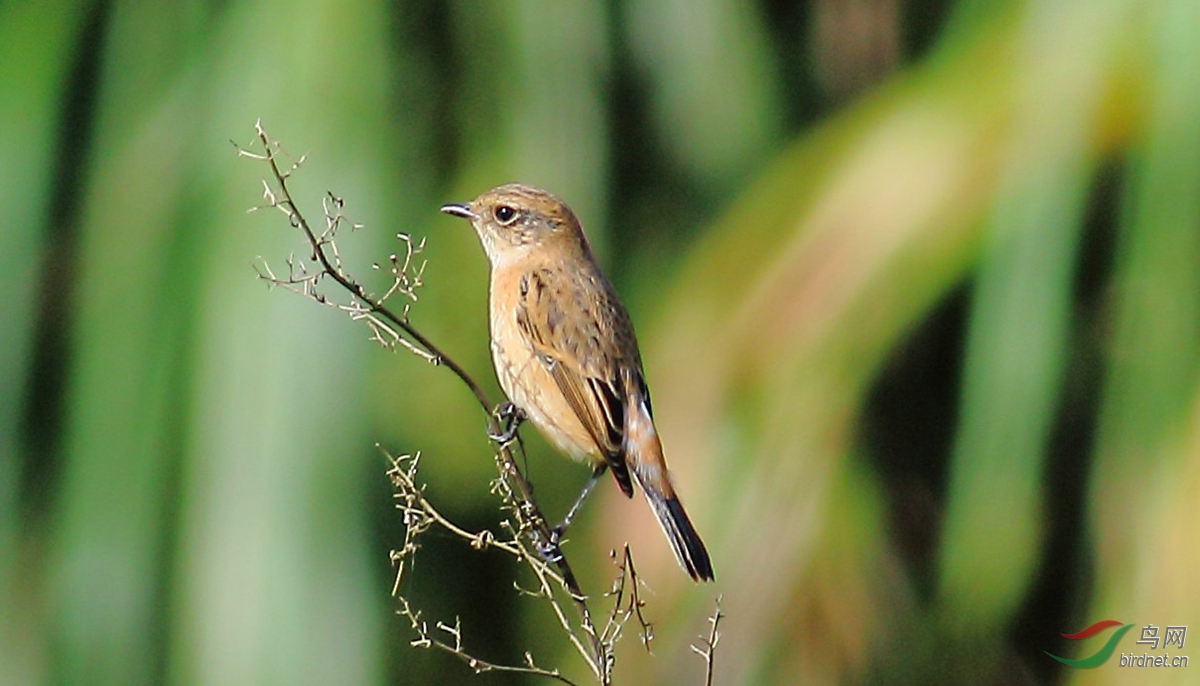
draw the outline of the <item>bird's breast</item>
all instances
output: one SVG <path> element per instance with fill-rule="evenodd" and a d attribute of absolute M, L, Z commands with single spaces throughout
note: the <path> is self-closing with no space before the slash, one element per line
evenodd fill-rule
<path fill-rule="evenodd" d="M 574 459 L 594 461 L 603 459 L 596 444 L 567 401 L 550 371 L 555 362 L 535 350 L 518 324 L 517 312 L 521 302 L 521 269 L 504 269 L 493 272 L 490 290 L 489 314 L 492 360 L 500 386 L 511 402 L 520 408 L 551 444 Z"/>

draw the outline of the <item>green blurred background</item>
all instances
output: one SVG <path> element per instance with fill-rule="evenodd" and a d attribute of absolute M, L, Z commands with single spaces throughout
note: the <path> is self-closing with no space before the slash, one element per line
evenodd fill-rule
<path fill-rule="evenodd" d="M 342 237 L 352 271 L 397 250 L 397 230 L 428 238 L 426 284 L 411 320 L 496 391 L 485 346 L 486 263 L 469 229 L 435 209 L 514 179 L 548 187 L 575 207 L 638 325 L 658 422 L 682 496 L 712 551 L 718 582 L 696 587 L 678 570 L 643 501 L 625 501 L 607 480 L 585 510 L 567 548 L 586 588 L 600 593 L 615 574 L 606 551 L 632 543 L 658 637 L 649 656 L 631 635 L 618 653 L 617 683 L 700 683 L 704 664 L 690 651 L 719 593 L 726 613 L 717 659 L 717 683 L 1129 683 L 1129 668 L 1067 669 L 1042 652 L 1084 658 L 1101 644 L 1060 638 L 1103 618 L 1136 624 L 1119 649 L 1133 654 L 1141 625 L 1200 624 L 1200 29 L 1196 0 L 909 0 L 521 2 L 42 2 L 0 3 L 0 684 L 353 684 L 524 683 L 508 676 L 474 676 L 453 658 L 409 648 L 405 621 L 394 615 L 388 551 L 402 540 L 376 441 L 396 452 L 421 451 L 429 495 L 464 526 L 492 526 L 500 516 L 487 488 L 495 470 L 474 399 L 445 371 L 370 344 L 363 325 L 254 280 L 256 256 L 277 267 L 303 246 L 277 213 L 245 213 L 260 201 L 262 165 L 238 157 L 229 139 L 249 145 L 256 118 L 295 155 L 309 155 L 292 188 L 312 219 L 329 189 L 367 229 Z M 525 650 L 583 682 L 588 678 L 540 603 L 513 595 L 514 564 L 430 533 L 402 590 L 434 621 L 461 615 L 468 647 L 486 658 L 517 663 Z M 526 430 L 531 476 L 548 512 L 562 512 L 587 476 Z M 1139 672 L 1138 680 L 1200 683 L 1200 666 Z"/>

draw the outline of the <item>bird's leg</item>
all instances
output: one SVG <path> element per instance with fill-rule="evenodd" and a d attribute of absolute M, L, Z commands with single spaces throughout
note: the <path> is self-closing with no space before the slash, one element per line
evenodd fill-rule
<path fill-rule="evenodd" d="M 493 432 L 489 430 L 488 435 L 492 440 L 500 444 L 508 443 L 515 438 L 520 425 L 527 417 L 523 410 L 506 401 L 497 406 L 493 413 L 500 426 L 499 432 Z"/>
<path fill-rule="evenodd" d="M 573 519 L 578 513 L 586 499 L 600 478 L 607 470 L 608 466 L 606 462 L 600 462 L 594 468 L 591 476 L 573 505 L 568 511 L 562 522 L 551 530 L 553 543 L 557 544 Z"/>

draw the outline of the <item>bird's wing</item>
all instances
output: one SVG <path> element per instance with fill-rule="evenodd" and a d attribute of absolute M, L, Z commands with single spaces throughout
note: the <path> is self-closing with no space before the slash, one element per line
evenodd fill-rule
<path fill-rule="evenodd" d="M 626 397 L 622 373 L 623 360 L 621 343 L 631 336 L 627 316 L 602 288 L 591 289 L 600 297 L 592 299 L 574 297 L 578 289 L 567 288 L 569 279 L 580 275 L 569 275 L 557 269 L 540 269 L 526 273 L 521 279 L 516 317 L 519 329 L 539 361 L 551 375 L 568 404 L 606 458 L 624 492 L 631 495 L 632 487 L 624 457 Z"/>

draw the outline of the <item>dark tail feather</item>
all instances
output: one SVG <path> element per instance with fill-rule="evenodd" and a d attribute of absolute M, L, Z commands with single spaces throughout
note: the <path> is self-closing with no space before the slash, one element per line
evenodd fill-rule
<path fill-rule="evenodd" d="M 654 488 L 646 488 L 643 483 L 643 489 L 657 519 L 666 536 L 679 563 L 694 581 L 710 581 L 715 579 L 708 552 L 677 497 L 665 497 Z"/>

